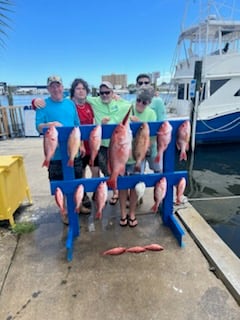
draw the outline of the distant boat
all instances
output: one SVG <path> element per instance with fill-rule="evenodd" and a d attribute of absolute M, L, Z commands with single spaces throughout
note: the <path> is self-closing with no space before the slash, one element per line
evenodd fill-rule
<path fill-rule="evenodd" d="M 198 23 L 182 29 L 177 42 L 177 52 L 174 65 L 176 66 L 171 82 L 176 90 L 176 95 L 168 106 L 169 117 L 190 117 L 194 124 L 194 114 L 196 117 L 196 130 L 192 133 L 197 144 L 202 143 L 240 142 L 240 21 L 234 19 L 233 14 L 236 13 L 233 5 L 234 1 L 226 7 L 223 1 L 201 1 L 200 17 Z M 231 16 L 226 19 L 226 10 L 230 10 Z M 207 10 L 203 16 L 204 9 Z"/>

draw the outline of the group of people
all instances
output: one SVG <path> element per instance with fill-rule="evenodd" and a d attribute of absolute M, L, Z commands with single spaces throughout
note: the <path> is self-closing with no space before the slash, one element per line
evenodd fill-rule
<path fill-rule="evenodd" d="M 79 78 L 74 80 L 70 89 L 70 98 L 64 98 L 63 92 L 64 90 L 62 80 L 58 75 L 50 76 L 47 80 L 47 86 L 50 96 L 46 99 L 37 98 L 32 101 L 32 105 L 36 110 L 36 127 L 39 133 L 43 133 L 43 129 L 51 125 L 58 126 L 75 126 L 87 124 L 117 124 L 121 122 L 129 109 L 132 105 L 132 112 L 130 116 L 130 121 L 140 122 L 161 121 L 165 119 L 165 107 L 161 97 L 155 96 L 154 89 L 151 85 L 151 80 L 148 74 L 139 74 L 136 79 L 137 92 L 135 101 L 128 101 L 116 95 L 112 84 L 107 81 L 103 81 L 99 87 L 99 96 L 95 97 L 89 95 L 90 91 L 88 84 L 85 80 Z M 135 190 L 133 189 L 128 192 L 128 190 L 114 190 L 109 203 L 115 205 L 119 200 L 121 212 L 120 226 L 126 226 L 135 227 L 138 223 L 136 217 L 137 196 Z M 102 139 L 101 146 L 97 157 L 91 169 L 92 178 L 100 176 L 100 171 L 105 176 L 109 175 L 107 164 L 109 139 Z M 86 172 L 86 168 L 89 164 L 90 154 L 90 150 L 88 141 L 84 141 L 81 148 L 81 152 L 75 157 L 74 164 L 75 179 L 85 177 Z M 58 148 L 50 162 L 48 170 L 49 180 L 62 180 L 63 176 L 61 162 L 61 155 Z M 162 164 L 153 162 L 156 155 L 156 142 L 152 138 L 150 150 L 146 159 L 149 163 L 149 167 L 155 172 L 162 172 Z M 85 192 L 80 213 L 91 213 L 91 200 Z M 126 167 L 126 175 L 134 174 L 134 160 L 130 157 Z M 142 173 L 145 169 L 145 161 L 143 161 L 141 168 Z M 126 207 L 127 199 L 129 199 L 129 214 Z M 67 224 L 67 218 L 63 222 Z"/>

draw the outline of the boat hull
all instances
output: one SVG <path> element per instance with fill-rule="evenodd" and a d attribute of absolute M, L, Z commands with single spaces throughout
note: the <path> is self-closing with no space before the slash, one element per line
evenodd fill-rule
<path fill-rule="evenodd" d="M 196 144 L 208 144 L 225 143 L 229 143 L 240 142 L 240 112 L 235 112 L 230 114 L 218 116 L 214 118 L 205 120 L 197 120 L 196 131 Z"/>

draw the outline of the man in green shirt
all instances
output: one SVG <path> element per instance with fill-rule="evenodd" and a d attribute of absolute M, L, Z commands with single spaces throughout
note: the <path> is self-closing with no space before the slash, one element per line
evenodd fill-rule
<path fill-rule="evenodd" d="M 122 99 L 115 100 L 114 97 L 113 85 L 107 81 L 103 81 L 99 87 L 99 97 L 92 97 L 88 96 L 87 100 L 91 105 L 93 109 L 96 124 L 119 124 L 127 113 L 132 103 Z M 102 139 L 101 146 L 98 155 L 99 166 L 102 172 L 105 176 L 109 175 L 107 166 L 108 150 L 110 139 Z M 114 190 L 113 195 L 110 201 L 110 204 L 115 205 L 118 200 L 118 190 Z"/>

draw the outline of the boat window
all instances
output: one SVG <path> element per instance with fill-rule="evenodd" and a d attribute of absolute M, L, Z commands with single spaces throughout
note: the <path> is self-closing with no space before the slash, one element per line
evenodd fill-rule
<path fill-rule="evenodd" d="M 240 96 L 240 89 L 233 95 L 236 96 Z"/>
<path fill-rule="evenodd" d="M 178 87 L 178 92 L 177 97 L 179 100 L 183 100 L 184 98 L 184 84 L 179 84 Z"/>
<path fill-rule="evenodd" d="M 225 83 L 229 81 L 229 79 L 223 79 L 219 80 L 211 80 L 210 83 L 210 95 L 214 94 L 218 89 L 222 87 Z"/>

